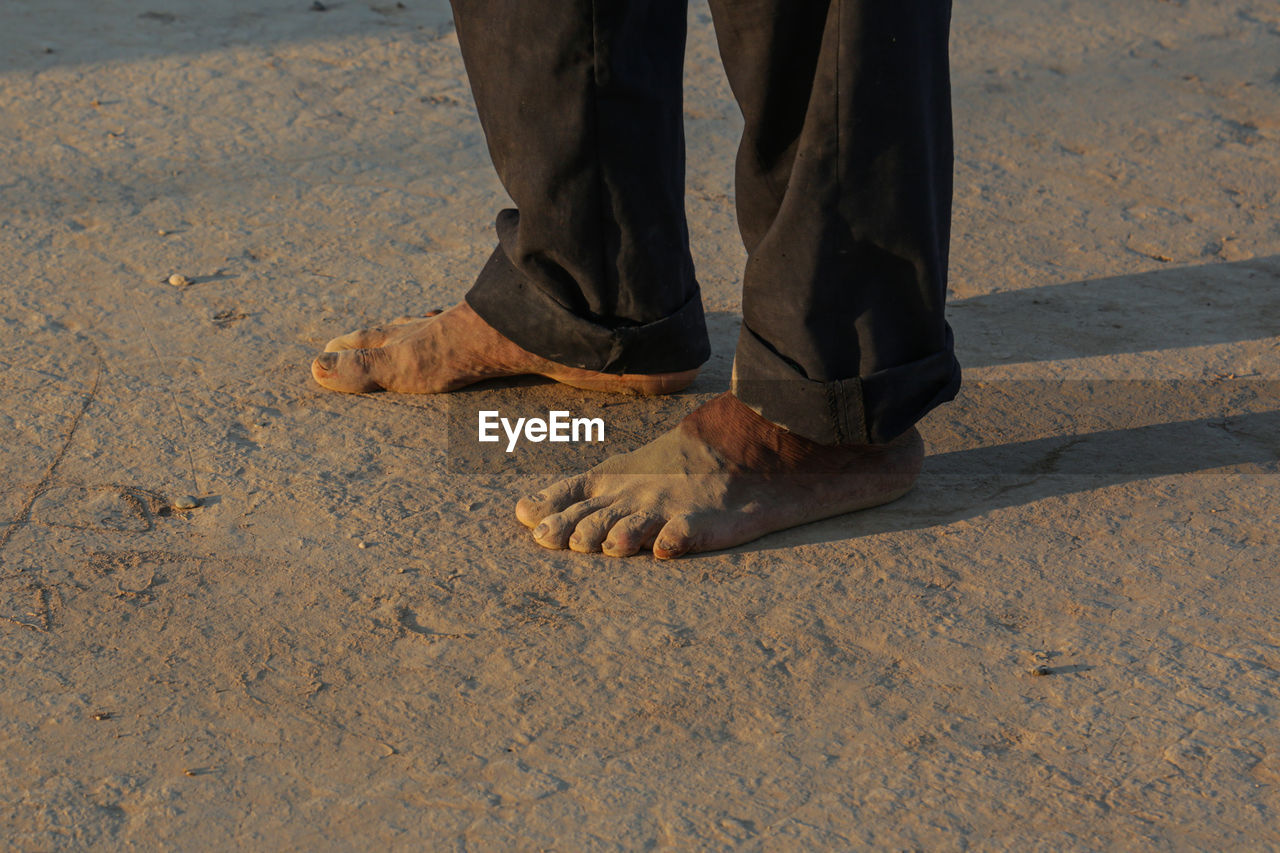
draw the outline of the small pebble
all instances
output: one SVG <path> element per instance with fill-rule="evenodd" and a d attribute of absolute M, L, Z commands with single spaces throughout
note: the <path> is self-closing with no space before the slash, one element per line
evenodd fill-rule
<path fill-rule="evenodd" d="M 178 509 L 193 509 L 199 507 L 199 501 L 195 496 L 185 495 L 178 498 L 174 501 L 173 506 Z"/>
<path fill-rule="evenodd" d="M 1031 672 L 1032 675 L 1038 677 L 1052 675 L 1054 670 L 1050 667 L 1042 664 L 1035 667 Z"/>
<path fill-rule="evenodd" d="M 364 541 L 359 541 L 356 546 L 361 549 L 365 549 L 368 547 L 368 543 Z"/>
<path fill-rule="evenodd" d="M 156 233 L 160 236 L 167 236 L 169 232 L 165 229 L 158 229 Z"/>
<path fill-rule="evenodd" d="M 168 279 L 168 283 L 176 287 L 184 287 L 191 283 L 183 274 L 174 273 Z"/>

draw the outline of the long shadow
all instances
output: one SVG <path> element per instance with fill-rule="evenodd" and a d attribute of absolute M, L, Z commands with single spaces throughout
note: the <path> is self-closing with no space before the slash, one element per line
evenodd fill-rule
<path fill-rule="evenodd" d="M 1176 268 L 992 294 L 954 301 L 947 310 L 965 366 L 1042 361 L 1179 348 L 1269 338 L 1280 334 L 1280 254 L 1246 261 Z"/>
<path fill-rule="evenodd" d="M 1280 380 L 1232 381 L 969 382 L 954 403 L 934 411 L 920 426 L 930 450 L 920 482 L 908 496 L 890 505 L 835 518 L 774 534 L 741 550 L 769 550 L 945 524 L 1046 498 L 1171 475 L 1194 475 L 1226 468 L 1261 475 L 1280 473 Z M 955 302 L 949 315 L 968 366 L 1044 361 L 1266 339 L 1280 334 L 1280 255 L 1242 262 L 1181 268 L 988 295 Z"/>
<path fill-rule="evenodd" d="M 413 0 L 404 4 L 391 0 L 294 0 L 222 0 L 212 3 L 175 3 L 152 0 L 43 0 L 30 4 L 4 3 L 3 11 L 7 31 L 24 36 L 20 39 L 0 37 L 0 72 L 37 71 L 64 65 L 142 60 L 176 54 L 188 56 L 238 45 L 265 45 L 304 41 L 338 40 L 366 33 L 386 33 L 389 28 L 410 30 L 434 39 L 452 30 L 452 19 L 448 0 Z"/>
<path fill-rule="evenodd" d="M 992 510 L 1027 504 L 1038 500 L 1169 475 L 1192 475 L 1232 466 L 1237 472 L 1261 475 L 1280 475 L 1280 414 L 1278 410 L 1063 436 L 1057 436 L 930 455 L 923 474 L 914 491 L 893 504 L 810 524 L 743 546 L 742 550 L 766 550 L 837 541 L 880 533 L 920 529 L 984 515 Z"/>
<path fill-rule="evenodd" d="M 288 121 L 262 145 L 245 145 L 244 135 L 231 129 L 209 133 L 201 153 L 179 144 L 164 158 L 138 157 L 132 145 L 132 133 L 144 141 L 157 113 L 169 108 L 145 101 L 119 107 L 120 93 L 107 90 L 90 106 L 88 94 L 81 108 L 111 116 L 113 132 L 123 131 L 123 148 L 59 147 L 60 154 L 6 178 L 5 199 L 18 214 L 55 221 L 81 216 L 102 204 L 131 215 L 160 198 L 185 199 L 210 189 L 239 191 L 249 207 L 262 206 L 265 184 L 274 185 L 271 194 L 290 186 L 301 196 L 316 182 L 316 177 L 297 177 L 302 165 L 320 170 L 322 182 L 351 183 L 353 173 L 380 172 L 395 175 L 386 183 L 399 186 L 399 177 L 450 175 L 489 167 L 484 141 L 470 104 L 451 98 L 437 103 L 429 90 L 405 90 L 398 93 L 409 116 L 421 116 L 422 123 L 413 133 L 392 125 L 383 134 L 366 130 L 377 123 L 353 108 L 347 117 L 335 105 L 342 93 L 318 83 L 325 68 L 354 61 L 349 43 L 354 35 L 376 35 L 381 40 L 435 41 L 453 31 L 447 0 L 415 0 L 399 10 L 395 0 L 325 2 L 327 12 L 310 12 L 311 0 L 247 0 L 201 4 L 106 0 L 54 0 L 13 10 L 0 5 L 0 72 L 39 72 L 64 65 L 110 64 L 179 56 L 189 65 L 202 54 L 240 45 L 333 43 L 333 50 L 319 49 L 296 72 L 298 86 L 278 85 L 275 94 L 289 103 L 268 99 L 255 108 L 281 110 Z M 140 69 L 137 82 L 124 85 L 144 92 L 155 69 Z M 186 71 L 174 72 L 177 91 L 192 86 Z M 416 193 L 421 206 L 445 202 Z M 244 84 L 227 79 L 226 92 Z M 216 77 L 226 73 L 212 68 L 207 73 Z M 331 165 L 337 176 L 323 175 Z"/>

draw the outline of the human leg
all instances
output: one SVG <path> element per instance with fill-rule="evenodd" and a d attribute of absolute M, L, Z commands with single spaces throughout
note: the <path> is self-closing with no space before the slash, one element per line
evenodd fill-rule
<path fill-rule="evenodd" d="M 948 56 L 949 0 L 839 0 L 800 7 L 729 0 L 712 0 L 726 70 L 746 120 L 736 168 L 739 225 L 750 256 L 744 273 L 743 324 L 735 360 L 734 394 L 766 418 L 819 443 L 886 442 L 910 427 L 934 406 L 953 397 L 960 378 L 944 313 L 952 179 L 952 148 Z M 771 18 L 770 26 L 756 26 L 763 15 Z"/>
<path fill-rule="evenodd" d="M 565 368 L 617 377 L 624 374 L 663 375 L 669 387 L 687 383 L 710 352 L 689 250 L 683 203 L 682 66 L 685 18 L 684 0 L 637 0 L 599 4 L 583 0 L 537 3 L 454 0 L 455 21 L 478 111 L 496 170 L 517 207 L 498 216 L 499 244 L 459 308 L 439 318 L 337 338 L 312 367 L 318 381 L 337 390 L 444 390 L 492 375 L 538 372 L 561 380 L 560 372 L 541 369 L 528 356 Z M 499 364 L 458 371 L 440 361 L 466 348 L 472 362 L 505 347 L 504 340 L 516 349 Z"/>
<path fill-rule="evenodd" d="M 819 4 L 713 0 L 717 31 L 731 84 L 747 121 L 738 161 L 738 215 L 749 258 L 744 279 L 744 325 L 735 362 L 734 392 L 711 401 L 657 441 L 518 503 L 517 514 L 545 547 L 628 555 L 651 545 L 659 558 L 727 547 L 779 529 L 893 500 L 908 489 L 920 470 L 924 448 L 913 424 L 931 408 L 954 395 L 960 378 L 943 312 L 951 184 L 951 138 L 947 59 L 949 4 L 943 0 L 906 0 L 896 4 L 843 0 Z"/>

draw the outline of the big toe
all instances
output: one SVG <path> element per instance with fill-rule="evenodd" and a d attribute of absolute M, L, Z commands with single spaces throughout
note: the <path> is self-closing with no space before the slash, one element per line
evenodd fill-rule
<path fill-rule="evenodd" d="M 383 389 L 384 385 L 379 379 L 379 363 L 386 357 L 380 358 L 381 349 L 356 349 L 323 353 L 313 360 L 311 370 L 313 377 L 317 383 L 329 390 L 350 393 L 363 393 Z"/>

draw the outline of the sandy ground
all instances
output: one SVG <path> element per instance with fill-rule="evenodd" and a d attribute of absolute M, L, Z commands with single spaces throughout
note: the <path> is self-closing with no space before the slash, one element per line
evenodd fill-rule
<path fill-rule="evenodd" d="M 956 10 L 953 44 L 957 140 L 952 319 L 968 383 L 965 398 L 922 425 L 934 452 L 919 488 L 897 504 L 673 564 L 543 552 L 512 519 L 513 500 L 584 457 L 545 454 L 537 464 L 451 465 L 449 419 L 496 394 L 576 410 L 618 401 L 541 385 L 481 390 L 464 399 L 329 395 L 311 383 L 306 365 L 326 338 L 356 326 L 457 301 L 492 246 L 491 219 L 505 197 L 489 166 L 445 4 L 286 0 L 5 0 L 0 9 L 0 461 L 0 827 L 18 850 L 69 846 L 288 849 L 849 849 L 1277 849 L 1280 845 L 1280 224 L 1280 8 L 1274 0 L 970 0 Z M 613 440 L 629 447 L 728 383 L 743 254 L 732 215 L 731 157 L 740 121 L 717 62 L 705 4 L 694 3 L 688 68 L 689 208 L 716 354 L 692 389 L 671 401 L 608 407 Z M 169 509 L 185 493 L 203 501 L 191 512 Z"/>

